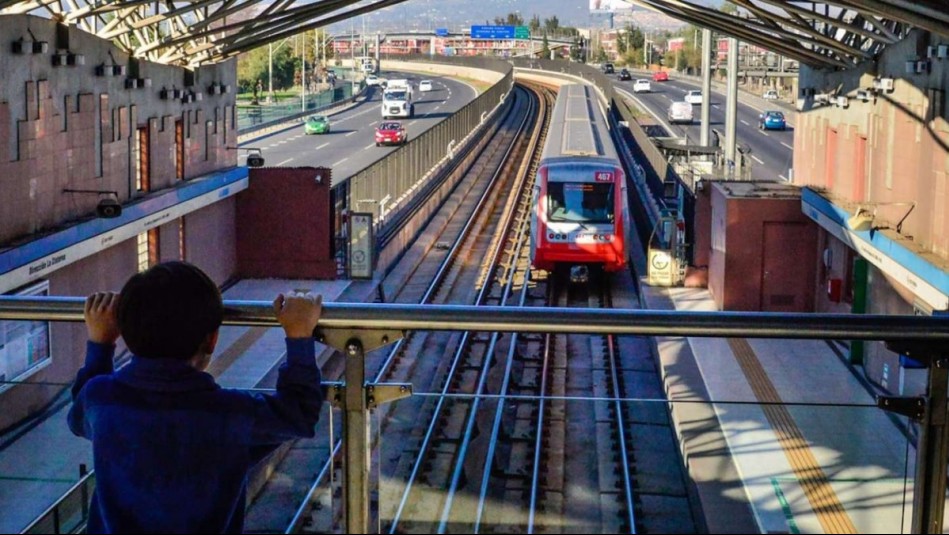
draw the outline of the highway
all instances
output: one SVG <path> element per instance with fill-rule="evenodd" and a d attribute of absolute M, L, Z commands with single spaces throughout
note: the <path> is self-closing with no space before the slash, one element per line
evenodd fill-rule
<path fill-rule="evenodd" d="M 794 141 L 793 114 L 788 108 L 778 105 L 766 108 L 759 104 L 767 102 L 761 99 L 752 99 L 740 92 L 739 97 L 737 133 L 738 142 L 752 148 L 752 179 L 774 181 L 789 179 L 789 170 L 793 165 L 793 145 Z M 652 92 L 634 94 L 632 98 L 654 115 L 672 136 L 686 137 L 690 143 L 698 144 L 700 137 L 701 106 L 693 106 L 695 122 L 691 125 L 680 124 L 668 125 L 667 111 L 672 101 L 682 101 L 687 91 L 701 88 L 698 83 L 688 79 L 676 79 L 675 74 L 671 74 L 668 82 L 651 82 Z M 783 111 L 789 123 L 786 131 L 771 130 L 765 131 L 758 129 L 758 117 L 765 109 Z M 725 94 L 712 87 L 710 118 L 711 127 L 723 132 L 725 127 Z M 617 81 L 613 84 L 632 93 L 633 84 L 637 78 L 644 78 L 645 74 L 633 72 L 633 81 Z"/>
<path fill-rule="evenodd" d="M 382 120 L 381 113 L 382 90 L 378 87 L 369 87 L 367 99 L 350 108 L 330 116 L 331 130 L 329 134 L 305 135 L 302 122 L 296 127 L 242 143 L 243 147 L 261 148 L 267 166 L 281 167 L 324 166 L 332 169 L 334 184 L 347 179 L 397 148 L 393 146 L 375 147 L 374 131 Z M 383 71 L 379 76 L 389 79 L 403 78 L 411 80 L 415 89 L 415 117 L 408 119 L 391 119 L 403 122 L 411 139 L 448 117 L 476 97 L 476 90 L 468 84 L 456 80 L 426 75 Z M 433 92 L 418 92 L 418 82 L 423 79 L 433 80 Z"/>

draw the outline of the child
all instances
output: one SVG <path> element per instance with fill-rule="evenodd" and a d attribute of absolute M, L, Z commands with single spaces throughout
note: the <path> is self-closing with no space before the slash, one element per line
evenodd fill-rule
<path fill-rule="evenodd" d="M 92 440 L 96 481 L 88 525 L 88 533 L 145 532 L 170 533 L 241 533 L 243 528 L 248 470 L 286 440 L 313 436 L 323 402 L 320 371 L 316 364 L 313 332 L 321 313 L 321 296 L 278 295 L 273 304 L 276 317 L 286 332 L 287 360 L 280 368 L 275 395 L 253 394 L 219 387 L 205 371 L 215 348 L 223 315 L 222 297 L 216 285 L 200 269 L 183 262 L 166 262 L 130 278 L 120 293 L 95 293 L 85 301 L 85 319 L 89 336 L 85 366 L 77 374 L 68 421 L 72 433 Z M 126 367 L 113 371 L 114 344 L 121 334 L 133 357 Z"/>

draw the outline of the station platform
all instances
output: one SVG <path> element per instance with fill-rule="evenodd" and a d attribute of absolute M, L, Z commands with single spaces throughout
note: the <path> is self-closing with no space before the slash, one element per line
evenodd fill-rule
<path fill-rule="evenodd" d="M 908 533 L 911 523 L 915 452 L 909 420 L 876 408 L 874 387 L 862 378 L 862 370 L 849 364 L 834 340 L 781 340 L 661 337 L 656 340 L 665 389 L 680 437 L 682 451 L 701 501 L 710 533 Z M 646 308 L 685 311 L 716 311 L 716 306 L 706 288 L 660 288 L 643 286 L 643 298 Z"/>
<path fill-rule="evenodd" d="M 69 384 L 56 385 L 24 385 L 17 388 L 63 388 L 67 389 L 41 418 L 26 423 L 0 437 L 0 533 L 18 533 L 56 501 L 80 479 L 80 464 L 92 469 L 92 450 L 90 441 L 73 436 L 66 423 L 66 415 L 70 405 Z M 284 358 L 285 350 L 282 331 L 278 328 L 222 326 L 217 350 L 208 370 L 223 387 L 246 389 L 259 387 Z M 367 301 L 374 287 L 369 283 L 346 281 L 305 281 L 268 279 L 264 280 L 243 280 L 224 291 L 224 299 L 243 300 L 272 300 L 278 293 L 301 289 L 322 294 L 325 301 Z"/>

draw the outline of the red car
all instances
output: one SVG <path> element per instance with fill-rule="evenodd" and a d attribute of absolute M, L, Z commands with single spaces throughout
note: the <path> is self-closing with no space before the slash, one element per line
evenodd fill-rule
<path fill-rule="evenodd" d="M 663 71 L 658 71 L 653 74 L 652 80 L 653 78 L 653 81 L 668 81 L 669 79 L 668 73 L 667 73 Z"/>
<path fill-rule="evenodd" d="M 403 125 L 399 122 L 384 122 L 380 124 L 375 133 L 375 143 L 377 147 L 386 144 L 386 145 L 397 144 L 401 145 L 406 143 L 408 139 L 406 131 Z"/>

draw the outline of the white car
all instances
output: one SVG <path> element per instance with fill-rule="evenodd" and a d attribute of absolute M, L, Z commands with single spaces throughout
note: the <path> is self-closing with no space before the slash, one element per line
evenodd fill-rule
<path fill-rule="evenodd" d="M 690 104 L 695 105 L 700 105 L 703 101 L 702 96 L 702 92 L 697 90 L 692 90 L 687 92 L 684 98 L 684 101 Z"/>
<path fill-rule="evenodd" d="M 667 116 L 670 123 L 683 123 L 692 124 L 693 120 L 693 110 L 691 104 L 683 101 L 678 101 L 671 104 L 668 110 Z"/>
<path fill-rule="evenodd" d="M 365 77 L 365 82 L 367 86 L 378 86 L 382 85 L 382 79 L 375 75 L 369 75 Z"/>
<path fill-rule="evenodd" d="M 634 93 L 649 92 L 651 91 L 651 84 L 649 80 L 641 79 L 637 79 L 634 84 L 633 89 Z"/>
<path fill-rule="evenodd" d="M 420 92 L 424 92 L 433 91 L 433 85 L 431 80 L 422 80 L 419 84 L 419 90 Z"/>
<path fill-rule="evenodd" d="M 779 97 L 778 92 L 775 90 L 771 89 L 764 92 L 762 96 L 765 99 L 773 100 L 777 100 Z"/>

